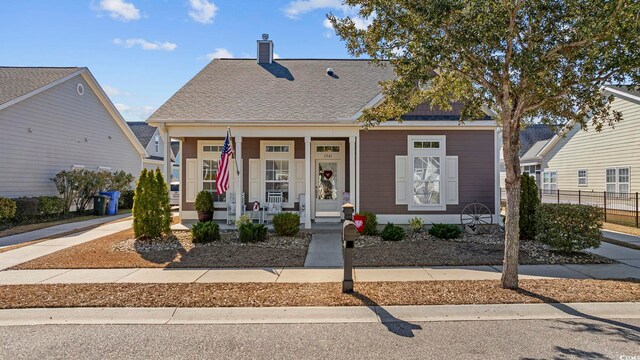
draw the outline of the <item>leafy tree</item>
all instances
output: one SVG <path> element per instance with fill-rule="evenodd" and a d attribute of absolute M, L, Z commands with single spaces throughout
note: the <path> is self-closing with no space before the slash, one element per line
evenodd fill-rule
<path fill-rule="evenodd" d="M 590 122 L 599 132 L 605 124 L 612 124 L 621 119 L 621 114 L 610 109 L 612 99 L 600 90 L 604 84 L 638 83 L 640 51 L 638 38 L 640 2 L 632 0 L 599 1 L 595 0 L 437 0 L 344 0 L 346 5 L 354 6 L 360 16 L 372 21 L 366 29 L 358 28 L 350 17 L 339 19 L 331 14 L 327 16 L 353 56 L 369 55 L 376 64 L 387 58 L 399 77 L 382 84 L 385 101 L 380 106 L 366 110 L 360 121 L 367 127 L 389 119 L 396 119 L 425 101 L 445 109 L 450 109 L 452 100 L 463 103 L 461 121 L 484 118 L 481 108 L 488 109 L 501 127 L 506 174 L 507 211 L 505 251 L 502 284 L 506 289 L 518 287 L 519 211 L 520 196 L 519 133 L 523 124 L 534 119 L 549 124 L 571 123 L 586 129 Z"/>

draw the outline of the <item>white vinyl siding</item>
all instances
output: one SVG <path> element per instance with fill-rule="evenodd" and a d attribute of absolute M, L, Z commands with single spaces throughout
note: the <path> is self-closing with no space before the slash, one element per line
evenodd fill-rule
<path fill-rule="evenodd" d="M 58 171 L 71 170 L 71 165 L 80 164 L 95 171 L 99 166 L 108 167 L 114 171 L 123 170 L 137 177 L 142 168 L 142 156 L 83 78 L 79 75 L 58 85 L 8 107 L 0 111 L 0 153 L 2 157 L 2 166 L 0 170 L 0 197 L 11 197 L 47 195 L 59 195 L 51 179 Z M 84 95 L 79 96 L 76 89 L 78 83 L 82 83 L 85 90 Z"/>
<path fill-rule="evenodd" d="M 606 191 L 605 170 L 609 168 L 628 167 L 632 169 L 640 167 L 640 133 L 637 128 L 640 124 L 640 104 L 616 97 L 612 104 L 612 110 L 621 112 L 624 119 L 612 127 L 605 125 L 600 133 L 590 124 L 587 131 L 581 131 L 577 125 L 545 156 L 547 168 L 556 170 L 558 177 L 557 188 L 563 190 L 576 190 L 601 192 Z M 586 186 L 579 186 L 575 176 L 580 168 L 588 171 L 588 182 Z M 640 192 L 640 183 L 634 181 L 635 177 L 629 180 L 629 192 Z"/>

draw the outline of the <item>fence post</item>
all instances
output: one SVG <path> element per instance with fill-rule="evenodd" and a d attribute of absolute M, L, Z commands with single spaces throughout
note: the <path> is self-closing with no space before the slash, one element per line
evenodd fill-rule
<path fill-rule="evenodd" d="M 604 191 L 604 198 L 603 196 L 604 202 L 604 221 L 607 222 L 607 207 L 606 205 L 607 193 L 608 192 Z"/>
<path fill-rule="evenodd" d="M 636 227 L 638 227 L 638 193 L 636 190 Z"/>
<path fill-rule="evenodd" d="M 560 201 L 560 191 L 561 190 L 557 189 L 557 202 L 559 205 Z"/>
<path fill-rule="evenodd" d="M 578 194 L 579 206 L 581 203 L 581 190 L 578 190 Z"/>

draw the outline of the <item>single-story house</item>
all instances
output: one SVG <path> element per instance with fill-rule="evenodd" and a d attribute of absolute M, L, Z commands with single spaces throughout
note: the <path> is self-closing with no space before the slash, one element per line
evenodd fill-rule
<path fill-rule="evenodd" d="M 125 171 L 137 176 L 141 170 L 143 161 L 148 155 L 145 150 L 91 73 L 86 67 L 0 67 L 0 175 L 0 197 L 55 195 L 59 194 L 50 178 L 60 171 L 82 168 L 90 170 Z"/>
<path fill-rule="evenodd" d="M 180 215 L 182 220 L 196 219 L 195 198 L 199 190 L 210 190 L 215 197 L 216 218 L 225 219 L 228 206 L 233 206 L 237 215 L 256 200 L 263 205 L 273 193 L 281 196 L 284 211 L 300 211 L 306 229 L 314 222 L 338 222 L 341 218 L 341 206 L 347 202 L 354 204 L 356 211 L 376 212 L 380 222 L 407 223 L 411 218 L 420 217 L 427 223 L 460 223 L 460 213 L 467 204 L 477 202 L 484 203 L 495 217 L 499 205 L 499 148 L 496 123 L 489 117 L 459 124 L 461 104 L 454 103 L 451 110 L 444 110 L 424 104 L 404 116 L 404 122 L 390 121 L 365 131 L 357 121 L 364 109 L 375 106 L 384 101 L 379 82 L 395 77 L 392 66 L 376 66 L 365 60 L 343 59 L 273 59 L 274 42 L 267 39 L 257 41 L 257 57 L 252 59 L 214 59 L 159 108 L 147 121 L 150 125 L 159 127 L 165 138 L 179 139 L 181 144 Z M 217 194 L 215 181 L 220 153 L 229 127 L 236 155 L 231 169 L 230 190 L 224 194 Z"/>
<path fill-rule="evenodd" d="M 127 123 L 139 141 L 148 153 L 148 156 L 143 161 L 143 168 L 150 170 L 163 169 L 164 163 L 164 140 L 157 127 L 150 126 L 144 121 L 135 122 L 129 121 Z M 172 151 L 171 156 L 172 165 L 175 161 L 174 153 Z"/>

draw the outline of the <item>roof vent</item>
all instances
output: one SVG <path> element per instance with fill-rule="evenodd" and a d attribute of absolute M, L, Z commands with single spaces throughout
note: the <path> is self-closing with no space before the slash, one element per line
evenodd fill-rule
<path fill-rule="evenodd" d="M 326 73 L 329 76 L 333 77 L 334 75 L 334 69 L 332 68 L 327 68 Z"/>

